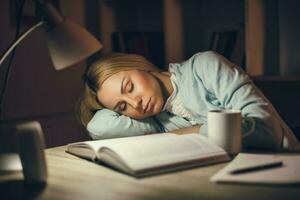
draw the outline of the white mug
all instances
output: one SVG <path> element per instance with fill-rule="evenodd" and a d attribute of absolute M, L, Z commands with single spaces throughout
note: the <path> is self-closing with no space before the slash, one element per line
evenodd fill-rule
<path fill-rule="evenodd" d="M 209 140 L 224 149 L 228 153 L 233 155 L 237 154 L 241 151 L 242 147 L 242 128 L 241 130 L 242 122 L 242 118 L 241 111 L 235 110 L 210 110 L 207 115 L 208 131 L 208 136 Z M 252 127 L 247 134 L 253 131 L 254 125 L 252 123 Z"/>

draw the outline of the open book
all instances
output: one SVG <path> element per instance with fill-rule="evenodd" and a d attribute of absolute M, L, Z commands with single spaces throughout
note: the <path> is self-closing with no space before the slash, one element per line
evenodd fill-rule
<path fill-rule="evenodd" d="M 93 141 L 89 141 L 69 144 L 67 147 L 67 152 L 83 158 L 98 162 L 102 162 L 128 174 L 138 177 L 161 173 L 180 169 L 220 162 L 228 161 L 230 158 L 224 150 L 208 141 L 206 137 L 196 134 L 177 135 L 172 133 L 166 133 L 162 134 L 154 134 L 139 136 Z"/>

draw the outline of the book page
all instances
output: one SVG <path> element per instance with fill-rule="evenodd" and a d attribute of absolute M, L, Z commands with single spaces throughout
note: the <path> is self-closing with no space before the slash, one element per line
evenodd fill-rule
<path fill-rule="evenodd" d="M 162 134 L 155 134 L 143 136 L 121 138 L 117 140 L 103 141 L 105 143 L 91 144 L 96 149 L 100 149 L 100 159 L 101 157 L 101 147 L 105 146 L 115 153 L 126 165 L 134 171 L 142 170 L 173 164 L 179 163 L 183 161 L 188 162 L 193 160 L 210 157 L 212 161 L 214 156 L 218 156 L 222 154 L 226 155 L 225 151 L 219 147 L 209 142 L 205 137 L 198 134 L 199 133 L 192 134 L 178 135 L 170 133 L 166 133 Z"/>
<path fill-rule="evenodd" d="M 82 158 L 88 159 L 94 161 L 97 159 L 97 149 L 93 148 L 92 146 L 88 144 L 89 142 L 90 141 L 86 141 L 84 142 L 80 142 L 68 144 L 67 147 L 66 152 L 72 154 L 73 154 Z"/>

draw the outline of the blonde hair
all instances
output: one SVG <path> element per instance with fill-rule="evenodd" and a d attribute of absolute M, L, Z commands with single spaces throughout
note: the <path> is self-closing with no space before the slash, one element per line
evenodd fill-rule
<path fill-rule="evenodd" d="M 162 70 L 158 68 L 145 58 L 142 56 L 134 54 L 115 53 L 107 56 L 105 56 L 93 63 L 86 71 L 83 77 L 84 81 L 84 91 L 82 97 L 79 99 L 77 107 L 77 115 L 82 124 L 86 126 L 98 109 L 99 110 L 104 108 L 98 100 L 97 96 L 97 92 L 100 87 L 105 80 L 111 76 L 121 71 L 132 70 L 140 70 L 152 72 L 162 72 Z"/>

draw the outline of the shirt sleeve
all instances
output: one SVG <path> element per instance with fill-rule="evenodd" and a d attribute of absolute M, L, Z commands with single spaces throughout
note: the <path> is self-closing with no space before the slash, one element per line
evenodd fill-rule
<path fill-rule="evenodd" d="M 163 112 L 156 116 L 155 117 L 156 121 L 157 119 L 157 123 L 161 124 L 161 128 L 162 127 L 164 131 L 162 132 L 170 132 L 174 130 L 190 127 L 193 125 L 187 120 L 181 117 L 180 117 L 168 112 Z"/>
<path fill-rule="evenodd" d="M 149 133 L 164 132 L 163 127 L 159 124 L 157 122 L 154 118 L 147 118 L 143 120 L 135 120 L 131 118 L 107 109 L 102 109 L 97 111 L 91 120 L 87 125 L 87 129 L 92 139 L 102 139 L 115 138 L 133 136 L 143 135 Z"/>
<path fill-rule="evenodd" d="M 242 130 L 244 135 L 243 140 L 243 147 L 256 148 L 276 149 L 280 148 L 281 143 L 283 136 L 283 131 L 280 125 L 280 121 L 276 116 L 276 111 L 269 101 L 267 99 L 255 86 L 248 76 L 243 70 L 215 52 L 207 52 L 195 57 L 193 70 L 195 75 L 202 80 L 204 87 L 218 99 L 222 108 L 241 110 L 243 118 L 242 125 Z M 204 124 L 200 129 L 200 133 L 207 130 L 207 124 Z M 250 129 L 254 125 L 254 130 L 251 134 L 245 135 Z M 249 120 L 250 117 L 254 120 Z"/>

